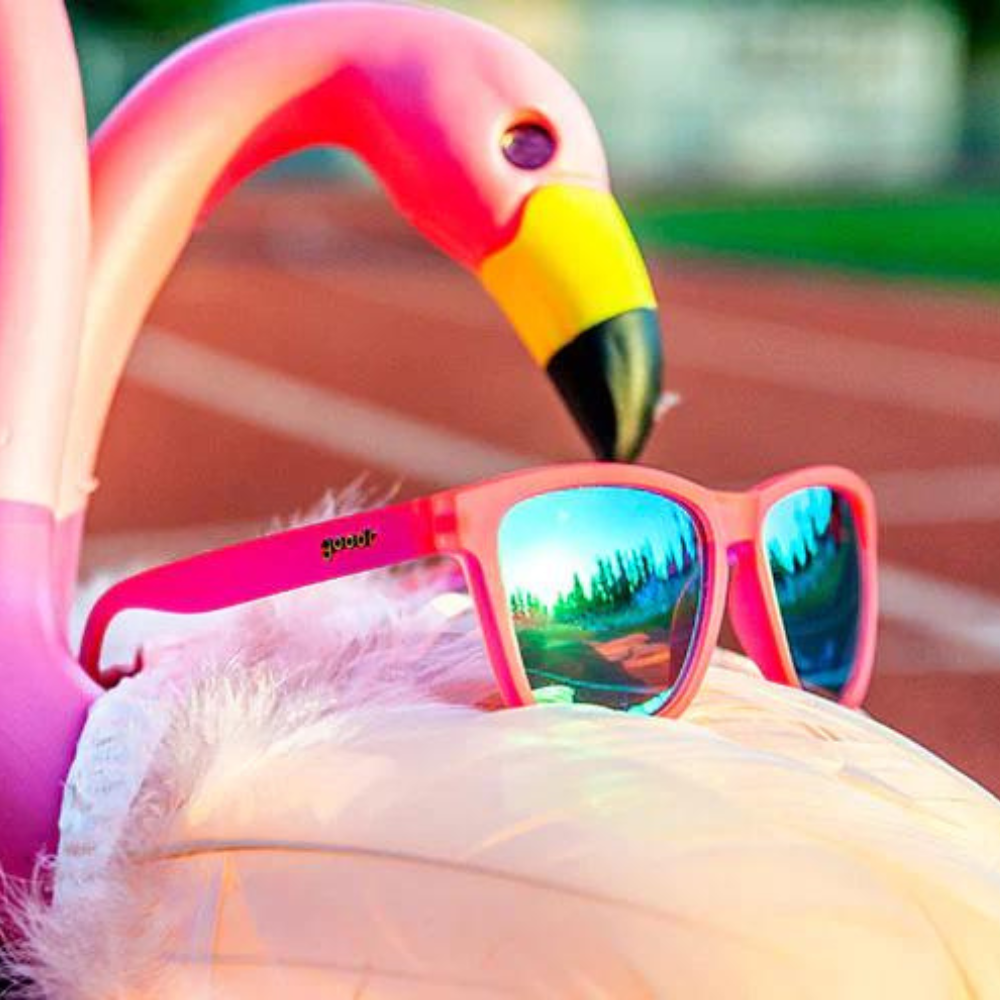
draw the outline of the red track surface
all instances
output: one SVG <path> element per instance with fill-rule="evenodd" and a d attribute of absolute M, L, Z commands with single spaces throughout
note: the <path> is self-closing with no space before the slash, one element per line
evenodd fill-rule
<path fill-rule="evenodd" d="M 1000 791 L 1000 345 L 1000 298 L 746 267 L 654 261 L 666 328 L 668 387 L 684 398 L 659 426 L 644 460 L 713 485 L 744 485 L 782 469 L 823 461 L 847 464 L 874 478 L 882 501 L 887 610 L 870 708 L 873 712 Z M 324 390 L 528 457 L 554 461 L 586 457 L 584 448 L 542 374 L 535 370 L 475 282 L 428 249 L 375 196 L 256 187 L 229 200 L 195 241 L 152 312 L 152 327 Z M 337 445 L 192 401 L 157 380 L 161 357 L 139 346 L 138 363 L 120 394 L 105 445 L 90 529 L 97 544 L 114 532 L 198 527 L 201 536 L 183 538 L 181 548 L 214 542 L 205 526 L 289 514 L 369 469 L 382 484 L 400 480 L 400 461 L 385 458 L 384 435 Z M 404 496 L 445 484 L 417 449 L 409 457 Z M 885 473 L 929 471 L 927 491 Z M 475 475 L 456 459 L 454 482 Z M 91 567 L 103 551 L 96 543 L 89 550 Z M 219 397 L 234 394 L 220 376 Z"/>

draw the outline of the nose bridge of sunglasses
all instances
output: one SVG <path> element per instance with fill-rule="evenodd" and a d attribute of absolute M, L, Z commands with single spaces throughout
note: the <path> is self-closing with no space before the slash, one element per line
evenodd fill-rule
<path fill-rule="evenodd" d="M 737 557 L 738 547 L 743 543 L 754 540 L 758 522 L 758 511 L 756 499 L 752 494 L 733 492 L 721 492 L 716 495 L 716 515 L 722 535 L 719 541 L 725 548 L 729 564 L 734 565 Z"/>
<path fill-rule="evenodd" d="M 765 677 L 772 681 L 797 685 L 796 676 L 785 666 L 789 661 L 782 651 L 782 639 L 775 631 L 774 623 L 768 611 L 765 594 L 763 590 L 757 551 L 752 541 L 744 540 L 730 545 L 727 553 L 731 568 L 727 606 L 730 620 L 744 651 L 756 664 Z"/>

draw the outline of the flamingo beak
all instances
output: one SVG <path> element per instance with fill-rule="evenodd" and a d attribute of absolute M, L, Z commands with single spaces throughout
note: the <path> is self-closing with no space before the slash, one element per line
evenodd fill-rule
<path fill-rule="evenodd" d="M 609 193 L 579 186 L 555 185 L 534 191 L 526 203 L 518 231 L 509 244 L 487 257 L 479 269 L 480 280 L 507 316 L 537 364 L 548 372 L 598 459 L 628 461 L 639 455 L 651 429 L 661 389 L 662 351 L 655 297 L 644 261 L 617 203 Z"/>

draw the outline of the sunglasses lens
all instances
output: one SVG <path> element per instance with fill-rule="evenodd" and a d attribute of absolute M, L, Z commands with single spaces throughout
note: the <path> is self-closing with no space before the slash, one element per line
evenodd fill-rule
<path fill-rule="evenodd" d="M 651 714 L 661 711 L 670 701 L 684 672 L 698 630 L 703 596 L 704 541 L 692 515 L 680 503 L 644 490 L 622 487 L 585 487 L 546 493 L 518 503 L 505 516 L 499 532 L 499 560 L 504 587 L 523 664 L 538 701 L 587 703 Z"/>
<path fill-rule="evenodd" d="M 770 570 L 794 666 L 804 687 L 839 695 L 850 678 L 855 661 L 858 640 L 861 602 L 861 566 L 857 528 L 849 499 L 827 487 L 809 487 L 789 495 L 770 508 L 764 523 L 764 537 Z"/>

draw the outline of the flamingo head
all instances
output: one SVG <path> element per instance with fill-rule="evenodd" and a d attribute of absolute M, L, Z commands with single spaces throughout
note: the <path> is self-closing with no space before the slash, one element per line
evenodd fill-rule
<path fill-rule="evenodd" d="M 366 40 L 364 64 L 345 70 L 355 112 L 348 142 L 382 179 L 400 211 L 437 246 L 474 272 L 511 322 L 530 355 L 555 383 L 596 454 L 603 459 L 630 460 L 639 453 L 651 428 L 660 391 L 661 345 L 654 294 L 640 252 L 610 191 L 606 161 L 596 127 L 580 97 L 559 73 L 524 45 L 478 22 L 425 8 L 408 8 L 408 16 L 394 19 L 393 31 Z"/>

